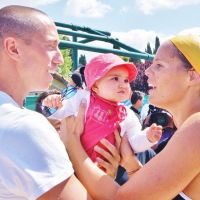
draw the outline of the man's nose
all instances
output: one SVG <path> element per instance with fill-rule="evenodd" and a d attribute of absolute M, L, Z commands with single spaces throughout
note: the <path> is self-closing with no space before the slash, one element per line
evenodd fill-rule
<path fill-rule="evenodd" d="M 54 58 L 54 63 L 61 65 L 64 63 L 64 59 L 61 53 L 60 49 L 59 48 Z"/>

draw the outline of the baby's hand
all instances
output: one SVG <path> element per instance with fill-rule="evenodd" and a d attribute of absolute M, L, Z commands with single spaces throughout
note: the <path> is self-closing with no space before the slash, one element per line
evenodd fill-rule
<path fill-rule="evenodd" d="M 147 131 L 147 136 L 148 140 L 152 143 L 159 141 L 162 135 L 162 126 L 159 125 L 159 126 L 154 123 L 154 124 L 151 125 Z"/>
<path fill-rule="evenodd" d="M 62 102 L 61 95 L 57 94 L 53 94 L 48 96 L 43 100 L 42 104 L 45 106 L 52 108 L 61 108 L 62 106 Z"/>

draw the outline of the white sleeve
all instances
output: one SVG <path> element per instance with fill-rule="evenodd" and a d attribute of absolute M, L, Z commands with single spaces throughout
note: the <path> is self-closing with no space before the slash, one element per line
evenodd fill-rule
<path fill-rule="evenodd" d="M 63 119 L 66 117 L 73 115 L 76 116 L 78 112 L 79 107 L 81 100 L 81 99 L 86 98 L 87 100 L 88 101 L 90 93 L 88 91 L 84 90 L 78 90 L 76 94 L 72 97 L 68 99 L 64 99 L 62 103 L 63 103 L 63 107 L 59 109 L 52 115 L 49 118 L 62 120 Z"/>
<path fill-rule="evenodd" d="M 131 146 L 135 153 L 142 152 L 148 149 L 154 145 L 154 143 L 152 143 L 147 139 L 146 132 L 149 129 L 146 129 L 142 131 L 141 128 L 142 130 L 141 124 L 138 118 L 134 113 L 133 111 L 128 108 L 126 108 L 127 110 L 127 116 L 125 120 L 120 124 L 121 126 L 121 135 L 127 134 L 129 142 Z"/>
<path fill-rule="evenodd" d="M 140 115 L 141 119 L 141 122 L 143 122 L 148 115 L 149 109 L 149 104 L 146 104 L 142 107 Z"/>
<path fill-rule="evenodd" d="M 22 115 L 16 114 L 15 119 L 11 120 L 12 116 L 8 115 L 4 120 L 8 121 L 4 129 L 3 125 L 1 126 L 0 143 L 0 171 L 1 183 L 11 194 L 15 196 L 14 200 L 19 198 L 15 197 L 24 197 L 23 199 L 29 199 L 31 200 L 36 199 L 43 194 L 68 178 L 74 173 L 72 165 L 69 159 L 64 146 L 55 130 L 46 119 L 46 118 L 38 113 L 31 111 L 35 114 L 26 114 Z M 6 133 L 2 135 L 2 131 Z"/>

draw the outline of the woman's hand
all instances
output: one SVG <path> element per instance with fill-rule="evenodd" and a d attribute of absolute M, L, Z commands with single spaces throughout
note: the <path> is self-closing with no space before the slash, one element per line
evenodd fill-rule
<path fill-rule="evenodd" d="M 124 135 L 122 139 L 120 147 L 121 159 L 121 166 L 123 166 L 126 170 L 128 174 L 129 175 L 130 175 L 141 168 L 142 166 L 142 165 L 135 155 L 128 141 L 128 139 L 126 135 Z"/>
<path fill-rule="evenodd" d="M 104 150 L 106 149 L 99 146 L 97 146 L 95 147 L 95 151 L 103 157 L 103 159 L 99 157 L 97 157 L 97 162 L 99 167 L 104 170 L 107 174 L 114 178 L 116 177 L 117 172 L 119 164 L 121 159 L 119 151 L 121 139 L 119 135 L 119 133 L 117 130 L 115 131 L 114 132 L 116 143 L 116 145 L 115 146 L 110 143 L 110 142 L 105 139 L 103 139 L 100 141 L 102 145 L 106 147 L 107 150 Z"/>
<path fill-rule="evenodd" d="M 47 119 L 57 131 L 58 133 L 60 131 L 61 121 L 56 119 L 47 118 Z"/>
<path fill-rule="evenodd" d="M 63 142 L 65 146 L 66 148 L 67 146 L 67 144 L 71 137 L 77 137 L 77 139 L 80 139 L 81 134 L 83 133 L 84 127 L 85 112 L 86 106 L 86 100 L 84 99 L 82 99 L 79 107 L 79 111 L 77 116 L 76 117 L 72 116 L 67 117 L 61 121 L 60 132 L 60 137 Z"/>

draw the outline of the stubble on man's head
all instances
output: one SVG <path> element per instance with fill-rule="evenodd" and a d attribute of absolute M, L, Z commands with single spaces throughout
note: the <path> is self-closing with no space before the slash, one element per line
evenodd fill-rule
<path fill-rule="evenodd" d="M 35 35 L 34 34 L 39 32 L 43 28 L 44 22 L 45 20 L 47 23 L 48 19 L 50 23 L 54 22 L 49 18 L 47 14 L 37 9 L 23 6 L 12 5 L 14 6 L 8 6 L 1 9 L 0 10 L 0 48 L 2 48 L 3 44 L 3 40 L 7 37 L 14 37 L 19 38 L 23 40 L 28 44 L 32 43 L 31 42 L 31 38 Z"/>

